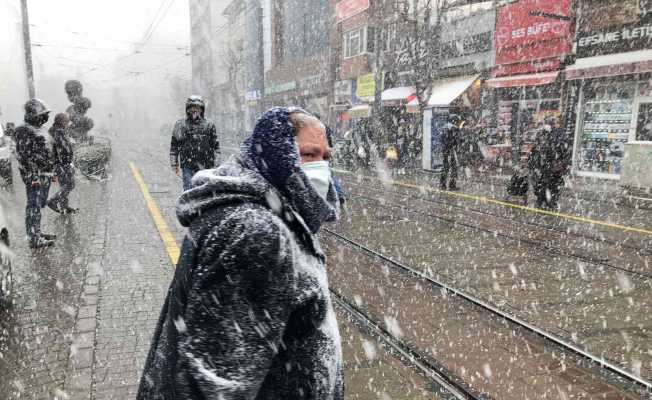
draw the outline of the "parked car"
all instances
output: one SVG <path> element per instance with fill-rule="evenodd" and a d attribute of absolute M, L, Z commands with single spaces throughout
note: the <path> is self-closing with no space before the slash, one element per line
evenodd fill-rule
<path fill-rule="evenodd" d="M 13 184 L 12 161 L 12 155 L 15 148 L 13 138 L 13 123 L 6 123 L 0 120 L 0 186 L 7 187 L 11 187 Z"/>

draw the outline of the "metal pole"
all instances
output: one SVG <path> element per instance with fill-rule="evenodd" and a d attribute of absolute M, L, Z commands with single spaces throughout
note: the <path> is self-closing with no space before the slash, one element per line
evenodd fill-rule
<path fill-rule="evenodd" d="M 21 0 L 22 23 L 23 33 L 24 48 L 26 72 L 27 83 L 29 95 L 30 98 L 34 98 L 35 94 L 34 77 L 32 60 L 31 43 L 29 26 L 28 11 L 27 0 Z"/>

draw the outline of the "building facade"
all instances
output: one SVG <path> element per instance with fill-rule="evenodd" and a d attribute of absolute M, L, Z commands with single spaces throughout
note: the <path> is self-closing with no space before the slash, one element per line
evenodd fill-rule
<path fill-rule="evenodd" d="M 577 62 L 566 69 L 566 78 L 575 95 L 576 111 L 571 131 L 574 135 L 574 148 L 573 167 L 578 175 L 624 180 L 624 184 L 640 187 L 652 187 L 652 179 L 649 172 L 652 164 L 652 156 L 645 157 L 644 153 L 650 153 L 652 145 L 652 12 L 648 2 L 638 0 L 610 1 L 582 0 L 578 7 Z"/>
<path fill-rule="evenodd" d="M 230 49 L 234 47 L 231 41 L 244 34 L 240 32 L 244 25 L 241 20 L 236 24 L 229 21 L 229 6 L 233 7 L 233 3 L 240 3 L 236 1 L 228 2 L 219 2 L 208 0 L 195 0 L 189 2 L 191 27 L 192 92 L 205 98 L 207 106 L 207 116 L 215 121 L 222 136 L 226 137 L 233 134 L 231 110 L 233 103 L 229 68 L 225 61 Z M 238 29 L 232 32 L 234 28 Z"/>
<path fill-rule="evenodd" d="M 346 134 L 379 111 L 386 135 L 375 139 L 389 142 L 379 145 L 398 146 L 417 135 L 421 151 L 412 151 L 426 170 L 439 167 L 439 134 L 451 111 L 460 114 L 481 133 L 475 137 L 485 162 L 507 168 L 522 165 L 545 118 L 555 116 L 566 129 L 573 146 L 573 172 L 578 175 L 621 180 L 629 185 L 641 185 L 640 166 L 650 167 L 652 160 L 644 160 L 652 139 L 652 17 L 648 0 L 568 0 L 458 1 L 441 8 L 422 8 L 422 1 L 356 0 L 258 0 L 232 1 L 218 7 L 217 2 L 198 0 L 191 2 L 193 64 L 193 90 L 222 105 L 234 130 L 251 131 L 257 115 L 270 106 L 298 105 L 320 115 L 335 131 L 336 139 L 344 139 Z M 241 48 L 242 72 L 235 78 L 224 65 L 224 49 Z"/>
<path fill-rule="evenodd" d="M 271 14 L 267 16 L 269 27 L 269 67 L 265 66 L 265 84 L 262 103 L 267 107 L 285 105 L 294 105 L 303 107 L 321 116 L 327 115 L 328 111 L 329 95 L 332 89 L 330 53 L 330 18 L 332 11 L 332 0 L 271 0 Z"/>

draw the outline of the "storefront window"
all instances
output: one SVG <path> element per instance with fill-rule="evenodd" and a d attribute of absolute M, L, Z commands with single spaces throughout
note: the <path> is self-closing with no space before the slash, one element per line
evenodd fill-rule
<path fill-rule="evenodd" d="M 560 111 L 559 88 L 556 84 L 538 87 L 527 87 L 504 90 L 499 93 L 498 108 L 497 135 L 492 140 L 492 148 L 499 148 L 493 152 L 499 152 L 504 161 L 511 159 L 513 165 L 523 164 L 527 159 L 536 138 L 537 133 L 546 117 L 551 116 L 559 117 Z"/>
<path fill-rule="evenodd" d="M 636 118 L 637 123 L 634 141 L 652 141 L 652 81 L 649 74 L 642 75 L 642 77 L 638 93 L 638 114 Z"/>
<path fill-rule="evenodd" d="M 578 167 L 579 171 L 610 174 L 620 174 L 622 161 L 624 154 L 624 145 L 630 138 L 633 113 L 634 99 L 636 91 L 636 82 L 624 82 L 597 83 L 590 84 L 585 87 L 581 121 Z"/>

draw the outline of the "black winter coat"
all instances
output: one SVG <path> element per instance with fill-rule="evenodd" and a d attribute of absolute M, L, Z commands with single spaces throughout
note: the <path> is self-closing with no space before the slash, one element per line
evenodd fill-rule
<path fill-rule="evenodd" d="M 181 223 L 190 229 L 183 244 L 180 259 L 162 311 L 142 377 L 137 399 L 258 399 L 262 400 L 321 399 L 343 400 L 343 383 L 339 332 L 330 298 L 323 254 L 316 238 L 303 220 L 312 220 L 307 214 L 300 215 L 289 201 L 257 172 L 238 162 L 229 162 L 214 170 L 200 171 L 193 179 L 194 188 L 182 194 L 176 211 Z M 303 179 L 299 185 L 288 185 L 288 191 L 319 208 L 318 196 L 301 174 L 295 174 L 287 180 Z"/>
<path fill-rule="evenodd" d="M 180 165 L 183 168 L 189 168 L 194 172 L 204 169 L 210 169 L 216 167 L 217 163 L 217 158 L 220 151 L 220 147 L 215 126 L 210 120 L 202 119 L 197 123 L 193 123 L 189 118 L 176 121 L 171 139 L 170 154 L 171 166 L 176 167 Z"/>
<path fill-rule="evenodd" d="M 534 182 L 551 180 L 560 180 L 567 173 L 571 160 L 571 153 L 568 138 L 564 129 L 560 128 L 555 128 L 549 132 L 542 130 L 538 133 L 537 138 L 528 159 L 528 167 L 531 177 Z"/>
<path fill-rule="evenodd" d="M 446 123 L 442 129 L 441 142 L 443 152 L 451 152 L 456 150 L 459 146 L 461 133 L 459 128 L 450 123 Z"/>
<path fill-rule="evenodd" d="M 53 159 L 51 138 L 43 127 L 37 128 L 27 123 L 18 127 L 15 132 L 17 158 L 22 179 L 27 184 L 37 180 L 39 176 L 47 175 L 51 175 L 53 171 Z"/>

